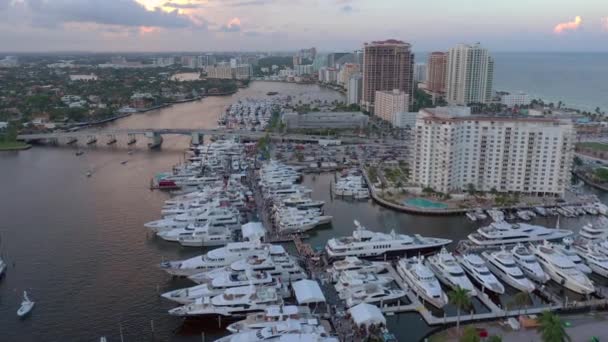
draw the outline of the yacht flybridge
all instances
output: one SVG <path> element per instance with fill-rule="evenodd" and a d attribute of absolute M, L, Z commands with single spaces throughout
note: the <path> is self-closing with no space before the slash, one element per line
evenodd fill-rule
<path fill-rule="evenodd" d="M 479 228 L 476 233 L 469 234 L 468 239 L 477 245 L 485 246 L 496 245 L 505 245 L 526 242 L 531 242 L 547 240 L 556 240 L 566 238 L 574 233 L 570 230 L 546 228 L 546 227 L 522 223 L 511 224 L 504 221 L 492 222 L 489 226 Z"/>
<path fill-rule="evenodd" d="M 523 292 L 533 292 L 535 289 L 535 284 L 526 277 L 515 261 L 511 253 L 503 249 L 501 250 L 492 252 L 486 251 L 482 252 L 482 256 L 486 259 L 488 268 L 497 276 L 507 284 Z"/>
<path fill-rule="evenodd" d="M 330 258 L 342 258 L 350 256 L 354 256 L 362 258 L 379 258 L 393 256 L 399 256 L 407 254 L 415 254 L 427 252 L 431 250 L 437 249 L 452 242 L 448 239 L 424 237 L 417 235 L 411 236 L 403 234 L 397 234 L 393 231 L 389 234 L 369 231 L 355 220 L 354 223 L 356 228 L 353 232 L 352 236 L 328 239 L 325 250 Z"/>
<path fill-rule="evenodd" d="M 468 295 L 473 296 L 477 295 L 477 291 L 452 253 L 448 252 L 444 246 L 438 254 L 432 255 L 426 258 L 424 262 L 440 281 L 452 289 L 461 288 L 467 290 Z"/>
<path fill-rule="evenodd" d="M 585 274 L 581 272 L 571 260 L 571 259 L 549 246 L 542 244 L 531 247 L 538 260 L 547 274 L 557 283 L 575 292 L 583 294 L 589 294 L 595 292 L 595 288 L 593 284 Z"/>
<path fill-rule="evenodd" d="M 532 280 L 541 283 L 545 283 L 551 278 L 543 270 L 536 257 L 527 247 L 521 244 L 517 244 L 511 251 L 513 258 L 516 263 L 527 277 Z"/>
<path fill-rule="evenodd" d="M 424 300 L 438 308 L 441 308 L 448 303 L 448 297 L 442 289 L 437 279 L 431 270 L 422 263 L 422 258 L 415 257 L 411 258 L 403 258 L 399 260 L 396 267 L 397 271 L 409 285 L 411 289 L 421 296 Z"/>
<path fill-rule="evenodd" d="M 464 254 L 456 257 L 464 270 L 472 279 L 482 286 L 482 290 L 485 289 L 489 290 L 497 294 L 503 294 L 505 290 L 504 287 L 488 269 L 484 260 L 478 254 Z"/>
<path fill-rule="evenodd" d="M 231 332 L 236 333 L 246 331 L 254 331 L 276 325 L 277 323 L 284 322 L 289 320 L 304 323 L 310 323 L 308 322 L 318 323 L 317 319 L 312 315 L 310 309 L 305 306 L 286 305 L 284 306 L 269 306 L 262 312 L 249 314 L 245 319 L 231 324 L 226 329 Z"/>

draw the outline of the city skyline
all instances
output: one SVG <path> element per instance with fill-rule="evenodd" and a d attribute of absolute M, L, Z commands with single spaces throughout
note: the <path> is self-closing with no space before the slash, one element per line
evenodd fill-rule
<path fill-rule="evenodd" d="M 456 3 L 447 0 L 425 3 L 406 4 L 391 0 L 371 3 L 361 0 L 290 1 L 278 0 L 111 0 L 100 2 L 89 0 L 0 0 L 0 51 L 27 52 L 62 51 L 120 52 L 227 51 L 289 51 L 305 46 L 316 46 L 322 51 L 349 51 L 360 48 L 366 42 L 383 39 L 398 39 L 411 43 L 415 51 L 445 50 L 458 43 L 480 41 L 493 52 L 510 51 L 608 51 L 605 42 L 608 37 L 608 11 L 604 11 L 599 0 L 590 0 L 583 5 L 563 0 L 554 1 L 538 0 L 531 3 L 520 1 L 496 4 L 476 3 L 471 0 Z"/>

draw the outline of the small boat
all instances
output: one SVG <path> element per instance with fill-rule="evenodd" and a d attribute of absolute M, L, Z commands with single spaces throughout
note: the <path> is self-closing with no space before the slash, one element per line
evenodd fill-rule
<path fill-rule="evenodd" d="M 32 301 L 28 298 L 26 290 L 24 292 L 23 301 L 22 299 L 21 307 L 18 309 L 17 314 L 19 317 L 23 317 L 27 315 L 33 308 L 35 304 L 36 303 Z"/>
<path fill-rule="evenodd" d="M 6 262 L 1 258 L 0 259 L 0 277 L 2 277 L 6 270 L 7 266 Z"/>
<path fill-rule="evenodd" d="M 128 155 L 132 155 L 134 152 L 135 151 L 129 150 L 128 153 Z"/>
<path fill-rule="evenodd" d="M 76 151 L 75 154 L 76 156 L 80 156 L 84 154 L 84 151 L 80 150 Z"/>
<path fill-rule="evenodd" d="M 91 171 L 87 171 L 86 175 L 87 177 L 91 177 L 92 175 Z"/>
<path fill-rule="evenodd" d="M 124 165 L 128 163 L 128 160 L 124 160 L 126 161 L 122 161 L 121 164 Z"/>

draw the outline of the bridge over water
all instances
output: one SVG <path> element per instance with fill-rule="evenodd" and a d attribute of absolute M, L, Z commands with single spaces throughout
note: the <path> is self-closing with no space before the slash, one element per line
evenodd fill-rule
<path fill-rule="evenodd" d="M 148 147 L 159 147 L 162 143 L 162 135 L 179 135 L 190 136 L 194 145 L 198 144 L 202 142 L 205 135 L 214 136 L 239 137 L 248 140 L 258 140 L 267 135 L 274 141 L 311 142 L 317 142 L 324 137 L 310 135 L 270 133 L 259 131 L 213 129 L 160 129 L 150 128 L 148 129 L 119 129 L 87 130 L 68 132 L 38 133 L 30 134 L 21 134 L 17 136 L 17 140 L 28 142 L 42 142 L 58 144 L 63 143 L 70 144 L 84 140 L 88 144 L 94 144 L 101 140 L 105 140 L 108 145 L 116 142 L 117 136 L 127 137 L 129 145 L 136 142 L 138 138 L 142 136 L 149 139 Z M 357 143 L 366 142 L 366 139 L 354 137 L 341 137 L 340 140 L 346 143 Z"/>

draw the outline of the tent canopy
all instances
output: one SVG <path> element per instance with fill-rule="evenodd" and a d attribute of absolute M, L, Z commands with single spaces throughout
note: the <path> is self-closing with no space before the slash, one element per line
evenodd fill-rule
<path fill-rule="evenodd" d="M 296 297 L 299 304 L 306 304 L 324 302 L 326 301 L 324 296 L 317 282 L 312 280 L 304 279 L 293 283 L 292 284 Z"/>
<path fill-rule="evenodd" d="M 373 324 L 376 325 L 381 324 L 386 325 L 386 320 L 381 311 L 378 307 L 367 303 L 361 303 L 349 309 L 349 311 L 354 321 L 357 326 L 364 326 L 368 327 Z"/>
<path fill-rule="evenodd" d="M 260 222 L 249 222 L 249 223 L 242 225 L 241 230 L 242 228 L 242 235 L 244 239 L 251 241 L 255 241 L 259 240 L 263 237 L 265 236 L 266 230 Z"/>

